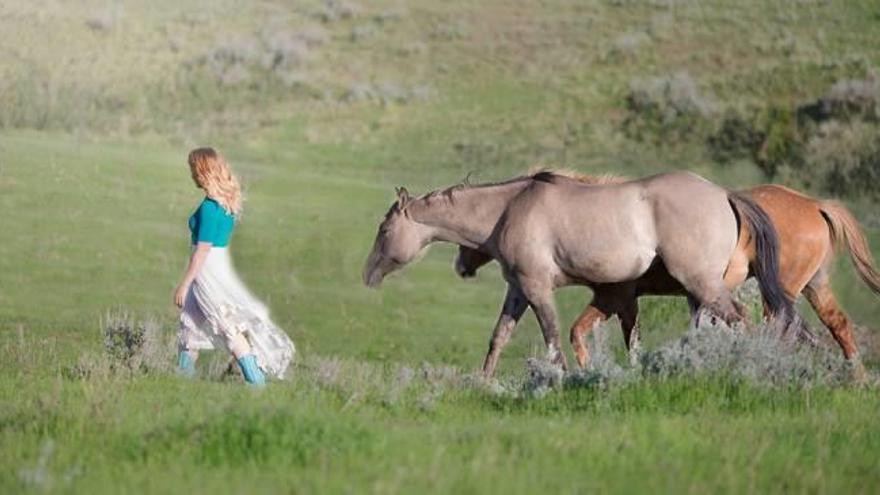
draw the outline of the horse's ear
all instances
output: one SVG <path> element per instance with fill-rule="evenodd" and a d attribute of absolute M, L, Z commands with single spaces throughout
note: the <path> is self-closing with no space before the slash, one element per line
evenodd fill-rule
<path fill-rule="evenodd" d="M 410 202 L 411 198 L 405 186 L 396 188 L 396 192 L 398 199 L 398 204 L 400 209 L 403 210 L 407 205 Z"/>

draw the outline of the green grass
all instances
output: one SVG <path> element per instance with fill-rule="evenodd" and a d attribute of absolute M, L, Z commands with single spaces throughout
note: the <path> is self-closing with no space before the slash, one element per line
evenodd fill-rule
<path fill-rule="evenodd" d="M 363 287 L 359 274 L 379 222 L 400 184 L 416 194 L 457 182 L 473 171 L 473 182 L 502 179 L 536 164 L 634 176 L 685 167 L 734 188 L 762 181 L 758 168 L 746 162 L 717 166 L 698 140 L 637 144 L 620 134 L 629 82 L 685 70 L 722 106 L 810 101 L 840 77 L 858 77 L 880 60 L 876 6 L 871 2 L 591 2 L 411 2 L 394 21 L 374 21 L 377 14 L 398 9 L 397 3 L 364 4 L 356 17 L 324 23 L 313 15 L 325 7 L 316 1 L 290 6 L 187 1 L 125 7 L 111 30 L 88 29 L 86 20 L 106 11 L 104 4 L 66 4 L 50 11 L 16 2 L 1 7 L 0 75 L 0 355 L 0 486 L 4 492 L 515 492 L 873 492 L 880 476 L 877 387 L 775 386 L 722 377 L 643 379 L 607 387 L 565 387 L 540 398 L 519 394 L 525 358 L 542 354 L 543 343 L 533 317 L 527 314 L 501 361 L 499 391 L 468 376 L 481 363 L 505 288 L 496 266 L 489 266 L 474 280 L 460 281 L 452 271 L 453 246 L 439 246 L 374 292 Z M 76 378 L 75 365 L 102 361 L 100 319 L 118 307 L 159 321 L 169 338 L 176 327 L 171 295 L 189 254 L 185 220 L 200 199 L 183 162 L 188 149 L 213 143 L 227 155 L 246 186 L 246 211 L 232 243 L 237 270 L 296 343 L 300 359 L 290 380 L 254 394 L 233 378 L 217 378 L 224 357 L 213 355 L 201 380 L 186 381 L 162 372 L 130 376 L 101 369 L 88 379 Z M 305 67 L 303 85 L 287 87 L 258 70 L 255 84 L 223 88 L 186 63 L 218 46 L 217 31 L 231 39 L 259 39 L 262 32 L 318 26 L 327 36 Z M 678 298 L 649 298 L 642 304 L 641 326 L 649 350 L 681 334 L 687 325 L 686 303 Z M 845 308 L 862 327 L 877 329 L 880 305 L 841 256 L 833 282 Z M 340 101 L 354 83 L 431 85 L 437 96 L 404 104 Z M 590 295 L 584 288 L 569 288 L 557 294 L 562 325 L 573 321 Z M 880 247 L 876 204 L 848 202 L 865 225 L 875 255 Z M 627 57 L 611 53 L 622 34 L 644 32 L 649 38 Z M 376 35 L 353 43 L 351 30 L 369 23 Z M 622 347 L 614 321 L 608 332 L 620 360 Z M 866 348 L 866 362 L 876 371 L 878 347 Z"/>
<path fill-rule="evenodd" d="M 2 321 L 4 339 L 2 437 L 4 486 L 41 488 L 21 473 L 45 462 L 52 489 L 80 491 L 108 487 L 141 491 L 234 491 L 248 487 L 269 491 L 400 491 L 531 492 L 544 488 L 572 491 L 686 490 L 865 491 L 877 474 L 877 390 L 767 390 L 721 381 L 646 382 L 615 391 L 563 390 L 540 400 L 497 398 L 481 389 L 451 389 L 432 396 L 431 385 L 420 385 L 390 406 L 383 403 L 384 393 L 310 386 L 304 377 L 253 395 L 236 381 L 191 383 L 168 376 L 71 380 L 62 371 L 81 355 L 99 352 L 98 318 L 109 308 L 122 307 L 160 318 L 170 335 L 174 328 L 170 294 L 187 256 L 184 219 L 199 197 L 189 183 L 181 150 L 154 143 L 81 143 L 63 135 L 8 133 L 0 139 L 4 211 L 15 211 L 4 226 L 16 239 L 1 246 L 3 287 Z M 369 160 L 370 146 L 316 150 L 300 142 L 291 157 L 269 152 L 270 159 L 259 159 L 272 144 L 229 150 L 248 185 L 248 211 L 236 235 L 234 253 L 238 268 L 257 294 L 269 302 L 276 320 L 292 335 L 303 358 L 319 355 L 388 363 L 448 363 L 471 371 L 480 363 L 504 288 L 496 268 L 487 268 L 476 281 L 458 281 L 451 268 L 452 247 L 441 246 L 376 292 L 363 288 L 358 277 L 378 220 L 390 201 L 392 179 L 345 164 Z M 650 348 L 686 326 L 687 313 L 683 301 L 657 298 L 644 305 L 642 325 Z M 527 316 L 502 361 L 502 377 L 520 376 L 523 357 L 540 353 L 541 339 L 531 316 Z M 567 289 L 559 297 L 562 321 L 571 321 L 587 299 L 583 289 Z M 307 158 L 313 153 L 338 164 L 326 175 Z M 868 304 L 853 314 L 874 314 L 877 304 L 862 293 Z M 852 275 L 844 271 L 840 285 L 858 287 Z M 615 329 L 610 333 L 618 351 L 621 347 Z M 19 327 L 26 344 L 17 344 Z"/>
<path fill-rule="evenodd" d="M 875 389 L 770 389 L 722 379 L 644 381 L 609 389 L 573 388 L 552 392 L 540 400 L 497 395 L 477 384 L 432 377 L 427 367 L 404 386 L 394 368 L 351 363 L 332 381 L 302 366 L 291 383 L 273 385 L 259 394 L 235 382 L 189 381 L 162 375 L 128 378 L 116 375 L 80 380 L 51 377 L 55 372 L 38 368 L 46 362 L 27 364 L 28 350 L 6 344 L 2 357 L 21 365 L 26 373 L 11 372 L 1 387 L 4 395 L 19 397 L 0 412 L 3 466 L 0 481 L 7 487 L 69 491 L 186 491 L 407 492 L 418 490 L 473 493 L 496 492 L 531 493 L 538 490 L 631 492 L 636 491 L 726 491 L 869 492 L 880 467 L 874 453 L 880 446 L 875 415 L 880 399 Z M 51 346 L 43 345 L 37 353 L 49 358 Z M 389 394 L 400 383 L 401 393 Z"/>

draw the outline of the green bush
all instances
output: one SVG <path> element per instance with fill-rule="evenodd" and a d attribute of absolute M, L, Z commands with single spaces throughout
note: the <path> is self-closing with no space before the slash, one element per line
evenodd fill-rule
<path fill-rule="evenodd" d="M 711 100 L 701 93 L 697 85 L 687 72 L 679 73 L 632 82 L 626 97 L 626 106 L 628 114 L 623 123 L 623 131 L 627 137 L 641 141 L 652 141 L 658 144 L 666 144 L 671 141 L 686 140 L 700 133 L 705 128 L 714 109 Z"/>
<path fill-rule="evenodd" d="M 803 116 L 819 122 L 835 119 L 840 120 L 862 120 L 876 122 L 880 119 L 880 76 L 874 70 L 869 70 L 865 78 L 841 79 L 836 82 L 818 99 L 813 103 L 802 106 L 799 111 Z"/>
<path fill-rule="evenodd" d="M 880 85 L 875 75 L 862 80 L 839 80 L 820 98 L 813 103 L 797 106 L 769 105 L 744 114 L 728 109 L 714 133 L 705 140 L 710 156 L 720 164 L 739 159 L 749 159 L 762 171 L 766 178 L 836 196 L 863 197 L 873 200 L 880 200 L 880 189 L 876 185 L 880 176 L 880 127 L 877 122 Z"/>
<path fill-rule="evenodd" d="M 718 130 L 707 138 L 706 142 L 710 155 L 718 162 L 725 163 L 738 159 L 750 158 L 770 180 L 784 172 L 801 170 L 804 165 L 804 138 L 794 111 L 785 107 L 773 105 L 766 108 L 752 110 L 746 117 L 733 110 L 729 110 L 718 126 Z"/>
<path fill-rule="evenodd" d="M 784 169 L 793 170 L 799 170 L 803 168 L 804 160 L 803 140 L 794 111 L 788 108 L 777 106 L 771 106 L 757 114 L 755 126 L 763 137 L 762 142 L 754 154 L 754 161 L 768 178 L 773 178 Z"/>
<path fill-rule="evenodd" d="M 765 134 L 757 129 L 752 119 L 745 117 L 730 109 L 723 118 L 716 132 L 708 137 L 707 144 L 712 158 L 719 163 L 728 163 L 735 160 L 744 159 L 752 159 L 761 146 L 765 138 Z"/>
<path fill-rule="evenodd" d="M 807 146 L 807 157 L 806 169 L 818 173 L 822 181 L 823 189 L 832 194 L 839 196 L 866 197 L 875 201 L 880 200 L 880 132 L 878 126 L 862 122 L 846 123 L 831 122 L 820 127 Z"/>

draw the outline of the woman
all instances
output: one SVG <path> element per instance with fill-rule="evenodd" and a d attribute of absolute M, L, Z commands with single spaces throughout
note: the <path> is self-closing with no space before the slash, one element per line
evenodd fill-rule
<path fill-rule="evenodd" d="M 180 316 L 178 365 L 181 373 L 188 376 L 195 375 L 195 365 L 200 349 L 226 348 L 237 360 L 245 380 L 250 384 L 260 386 L 265 384 L 265 373 L 282 379 L 295 350 L 290 338 L 270 320 L 267 308 L 252 296 L 234 272 L 228 246 L 235 222 L 240 216 L 242 208 L 242 196 L 238 181 L 223 158 L 213 148 L 198 148 L 189 153 L 188 161 L 192 177 L 197 187 L 205 190 L 206 196 L 189 220 L 192 246 L 192 253 L 182 281 L 175 291 L 174 302 L 182 311 Z"/>

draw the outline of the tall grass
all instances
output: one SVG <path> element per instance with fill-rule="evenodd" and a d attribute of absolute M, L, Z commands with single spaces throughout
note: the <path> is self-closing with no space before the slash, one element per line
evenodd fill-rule
<path fill-rule="evenodd" d="M 96 351 L 111 363 L 106 374 L 70 375 L 50 368 L 55 357 L 52 345 L 24 335 L 3 341 L 1 369 L 11 371 L 27 359 L 35 359 L 35 367 L 0 383 L 5 406 L 0 412 L 0 436 L 8 447 L 0 451 L 0 479 L 9 489 L 56 492 L 106 489 L 163 492 L 174 487 L 196 492 L 246 488 L 273 491 L 293 486 L 308 492 L 412 490 L 447 492 L 496 490 L 523 493 L 547 486 L 566 491 L 587 487 L 609 490 L 646 489 L 660 481 L 671 490 L 857 490 L 873 480 L 877 444 L 874 416 L 880 400 L 877 386 L 859 387 L 826 378 L 839 373 L 816 360 L 794 363 L 792 356 L 817 353 L 776 346 L 768 338 L 744 336 L 719 328 L 704 328 L 656 350 L 664 359 L 643 358 L 641 365 L 620 364 L 600 338 L 593 341 L 596 357 L 592 370 L 564 375 L 536 360 L 492 383 L 449 366 L 390 364 L 311 356 L 296 364 L 290 381 L 272 383 L 261 394 L 213 374 L 192 381 L 161 370 L 130 372 L 130 354 L 112 343 Z M 787 383 L 775 380 L 790 373 L 752 374 L 754 367 L 810 371 Z M 740 365 L 724 353 L 731 341 L 751 351 L 738 353 Z M 138 328 L 117 318 L 107 328 Z M 171 363 L 174 354 L 163 350 L 155 355 Z"/>
<path fill-rule="evenodd" d="M 723 325 L 691 328 L 678 337 L 653 349 L 641 351 L 634 357 L 622 358 L 615 351 L 604 325 L 590 335 L 591 361 L 586 369 L 564 372 L 561 367 L 536 357 L 527 358 L 524 371 L 488 381 L 477 372 L 466 372 L 458 367 L 425 363 L 415 367 L 400 363 L 380 364 L 340 357 L 308 356 L 292 366 L 290 386 L 311 388 L 336 395 L 348 405 L 364 401 L 385 406 L 395 406 L 402 399 L 416 400 L 424 408 L 450 391 L 469 390 L 494 396 L 540 398 L 554 389 L 593 387 L 603 390 L 639 383 L 691 380 L 698 382 L 715 379 L 743 382 L 756 387 L 800 388 L 871 385 L 879 385 L 876 375 L 868 381 L 856 380 L 852 367 L 836 349 L 810 346 L 781 336 L 774 325 L 764 324 L 752 329 L 731 329 Z M 109 312 L 101 324 L 102 350 L 83 352 L 74 364 L 63 371 L 67 378 L 79 380 L 98 380 L 112 377 L 129 379 L 148 374 L 159 376 L 173 374 L 176 357 L 175 329 L 162 327 L 155 318 L 137 319 L 127 312 Z M 202 379 L 227 381 L 228 370 L 216 364 L 229 361 L 221 349 L 198 362 L 203 368 Z M 19 336 L 19 353 L 25 345 L 24 336 Z"/>

